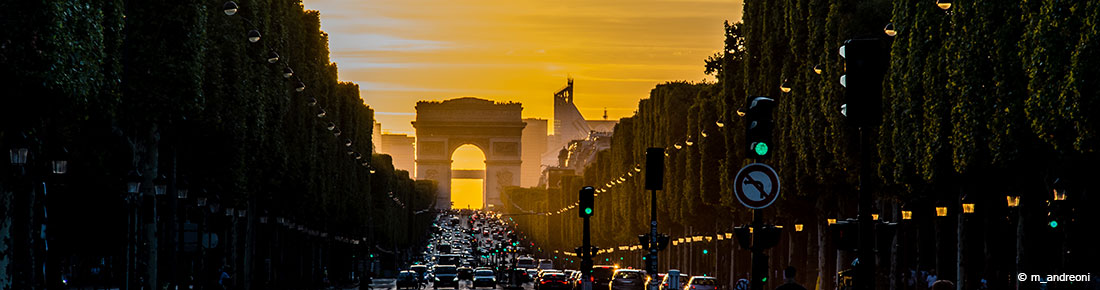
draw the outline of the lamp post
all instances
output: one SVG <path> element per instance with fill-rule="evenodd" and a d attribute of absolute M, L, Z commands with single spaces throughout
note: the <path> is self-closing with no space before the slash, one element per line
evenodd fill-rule
<path fill-rule="evenodd" d="M 126 194 L 124 199 L 128 208 L 127 240 L 126 266 L 124 286 L 125 289 L 132 289 L 137 286 L 134 275 L 137 271 L 137 226 L 139 223 L 136 211 L 139 197 L 139 191 L 143 180 L 140 173 L 135 170 L 131 170 L 128 174 L 125 179 Z"/>

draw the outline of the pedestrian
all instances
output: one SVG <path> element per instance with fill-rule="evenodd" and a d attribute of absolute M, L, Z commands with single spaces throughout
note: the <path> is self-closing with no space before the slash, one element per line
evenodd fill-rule
<path fill-rule="evenodd" d="M 775 289 L 780 290 L 805 290 L 807 289 L 797 283 L 795 278 L 797 273 L 796 268 L 792 266 L 788 266 L 784 271 L 784 275 L 785 283 L 777 288 Z"/>
<path fill-rule="evenodd" d="M 228 266 L 223 266 L 220 271 L 218 282 L 218 285 L 223 289 L 231 289 L 232 280 L 231 279 L 231 275 L 230 277 Z"/>
<path fill-rule="evenodd" d="M 931 269 L 929 272 L 928 276 L 926 278 L 928 289 L 933 289 L 933 285 L 938 279 L 935 269 Z"/>

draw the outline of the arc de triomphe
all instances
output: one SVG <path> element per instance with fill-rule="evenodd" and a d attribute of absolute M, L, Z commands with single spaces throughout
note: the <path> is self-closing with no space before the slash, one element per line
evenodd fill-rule
<path fill-rule="evenodd" d="M 437 208 L 450 208 L 451 194 L 450 182 L 452 177 L 459 178 L 483 178 L 483 209 L 491 205 L 498 207 L 502 205 L 500 197 L 503 188 L 519 184 L 522 150 L 521 141 L 522 131 L 525 126 L 521 116 L 522 107 L 521 103 L 496 103 L 492 101 L 469 97 L 440 101 L 421 101 L 416 104 L 416 119 L 412 122 L 416 132 L 416 178 L 432 180 L 438 182 Z M 459 147 L 470 143 L 479 148 L 485 155 L 485 171 L 451 170 L 453 152 Z"/>

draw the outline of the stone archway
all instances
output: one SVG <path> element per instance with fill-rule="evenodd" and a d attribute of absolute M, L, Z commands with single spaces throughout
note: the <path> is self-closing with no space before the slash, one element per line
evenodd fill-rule
<path fill-rule="evenodd" d="M 484 179 L 483 200 L 483 208 L 502 205 L 500 195 L 504 187 L 518 185 L 521 174 L 522 131 L 525 126 L 521 116 L 522 105 L 518 103 L 498 103 L 488 100 L 466 97 L 442 101 L 421 101 L 416 104 L 416 119 L 412 124 L 416 131 L 416 178 L 436 181 L 438 185 L 437 208 L 450 208 L 451 194 L 450 180 L 455 173 L 451 171 L 452 155 L 458 147 L 469 144 L 480 148 L 485 155 L 485 171 L 481 173 Z M 461 172 L 463 176 L 471 172 Z"/>

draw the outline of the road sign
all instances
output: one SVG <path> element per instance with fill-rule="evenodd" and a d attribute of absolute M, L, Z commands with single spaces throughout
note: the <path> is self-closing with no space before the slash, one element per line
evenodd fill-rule
<path fill-rule="evenodd" d="M 734 186 L 735 194 L 738 200 L 747 207 L 754 209 L 759 209 L 768 207 L 778 198 L 780 190 L 780 182 L 777 174 L 774 169 L 767 165 L 762 163 L 752 163 L 742 168 L 736 175 L 734 179 Z"/>

